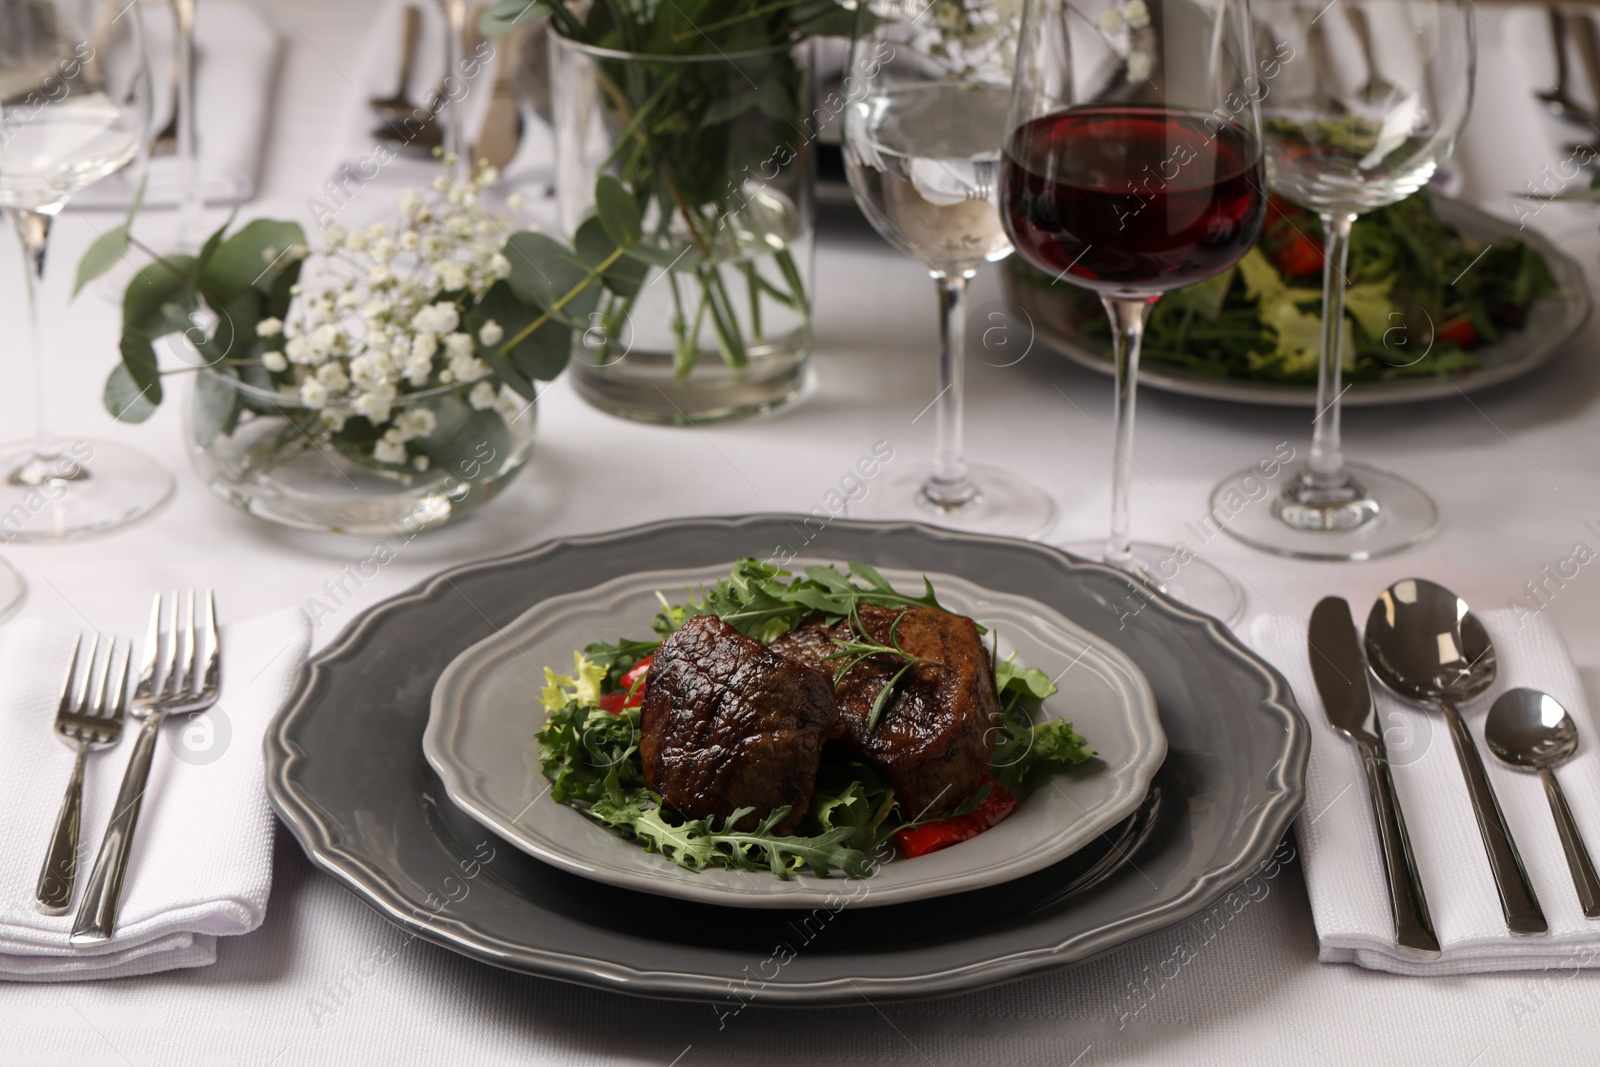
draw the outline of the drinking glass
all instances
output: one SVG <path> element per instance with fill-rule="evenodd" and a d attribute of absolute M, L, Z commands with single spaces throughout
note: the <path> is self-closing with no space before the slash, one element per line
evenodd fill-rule
<path fill-rule="evenodd" d="M 1001 182 L 1003 219 L 1019 255 L 1060 281 L 1098 292 L 1111 323 L 1115 358 L 1111 532 L 1106 543 L 1073 549 L 1139 576 L 1201 610 L 1227 621 L 1241 616 L 1245 598 L 1237 584 L 1182 545 L 1171 547 L 1132 542 L 1129 531 L 1136 385 L 1142 333 L 1150 311 L 1163 292 L 1203 280 L 1229 269 L 1252 247 L 1264 220 L 1265 200 L 1258 105 L 1265 81 L 1253 53 L 1248 4 L 1241 0 L 1026 0 Z"/>
<path fill-rule="evenodd" d="M 1437 506 L 1421 488 L 1385 470 L 1344 460 L 1340 426 L 1344 333 L 1345 271 L 1352 223 L 1362 213 L 1401 200 L 1421 189 L 1450 154 L 1469 111 L 1476 63 L 1471 0 L 1347 0 L 1329 11 L 1322 0 L 1256 0 L 1258 53 L 1283 58 L 1262 107 L 1269 183 L 1279 195 L 1320 215 L 1324 241 L 1323 307 L 1317 404 L 1308 461 L 1294 468 L 1270 508 L 1244 509 L 1222 528 L 1248 545 L 1283 555 L 1320 559 L 1368 559 L 1392 553 L 1428 538 L 1437 527 Z M 1390 349 L 1397 354 L 1424 351 L 1432 344 L 1434 323 L 1400 316 L 1390 326 L 1403 341 Z M 1259 481 L 1254 467 L 1228 478 L 1213 491 L 1212 504 Z"/>
<path fill-rule="evenodd" d="M 864 5 L 860 31 L 853 37 L 844 86 L 844 153 L 848 182 L 863 213 L 889 244 L 924 261 L 937 287 L 940 337 L 937 390 L 927 410 L 934 419 L 935 443 L 932 467 L 890 481 L 884 492 L 852 505 L 851 514 L 889 517 L 914 508 L 935 522 L 966 529 L 1028 537 L 1046 532 L 1055 522 L 1054 502 L 1042 489 L 1007 471 L 965 462 L 963 438 L 966 306 L 968 283 L 985 263 L 1002 260 L 1012 252 L 998 210 L 998 176 L 1017 39 L 1017 19 L 1002 5 L 959 0 L 875 0 Z"/>
<path fill-rule="evenodd" d="M 146 136 L 150 119 L 150 85 L 138 5 L 119 0 L 9 0 L 0 6 L 0 205 L 13 221 L 25 251 L 33 370 L 32 406 L 36 424 L 34 439 L 0 445 L 0 541 L 59 541 L 108 531 L 151 513 L 171 495 L 172 478 L 138 451 L 108 442 L 52 435 L 45 429 L 40 302 L 50 226 L 74 192 L 118 170 L 134 158 Z"/>

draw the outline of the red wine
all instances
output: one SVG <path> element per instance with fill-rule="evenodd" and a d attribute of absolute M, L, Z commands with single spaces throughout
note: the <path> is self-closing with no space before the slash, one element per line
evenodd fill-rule
<path fill-rule="evenodd" d="M 1188 112 L 1132 108 L 1083 108 L 1054 113 L 1030 121 L 1014 132 L 1005 151 L 1002 181 L 1003 214 L 1017 251 L 1037 267 L 1097 291 L 1122 296 L 1150 296 L 1199 281 L 1231 266 L 1255 243 L 1265 215 L 1261 155 L 1256 141 L 1238 124 Z"/>

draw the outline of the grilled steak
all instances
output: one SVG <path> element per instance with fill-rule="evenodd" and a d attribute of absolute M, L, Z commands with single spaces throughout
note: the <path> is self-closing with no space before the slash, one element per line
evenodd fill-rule
<path fill-rule="evenodd" d="M 948 810 L 977 788 L 990 766 L 999 709 L 989 657 L 973 619 L 918 605 L 900 609 L 863 605 L 857 612 L 864 630 L 876 642 L 890 646 L 890 626 L 901 617 L 893 637 L 907 654 L 935 662 L 913 666 L 901 677 L 872 732 L 866 728 L 877 693 L 905 663 L 898 656 L 878 655 L 853 667 L 834 690 L 847 742 L 891 784 L 906 818 L 923 818 Z M 770 648 L 828 673 L 830 680 L 843 661 L 825 659 L 840 650 L 833 639 L 853 636 L 848 621 L 827 628 L 816 619 L 777 639 Z"/>
<path fill-rule="evenodd" d="M 756 810 L 738 825 L 747 829 L 780 806 L 789 805 L 792 811 L 777 827 L 781 833 L 791 832 L 807 812 L 824 742 L 838 725 L 831 678 L 815 668 L 778 654 L 713 616 L 696 616 L 662 642 L 652 661 L 643 696 L 641 750 L 645 783 L 685 816 L 726 818 L 736 809 L 748 806 Z"/>

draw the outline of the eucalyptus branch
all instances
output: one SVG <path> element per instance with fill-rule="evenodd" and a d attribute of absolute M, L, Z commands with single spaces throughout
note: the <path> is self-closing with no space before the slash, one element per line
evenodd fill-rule
<path fill-rule="evenodd" d="M 554 302 L 539 316 L 499 347 L 499 354 L 503 357 L 509 358 L 511 350 L 551 320 L 553 314 L 561 310 L 601 276 L 623 256 L 623 248 L 615 248 L 599 265 L 593 266 L 583 280 Z"/>

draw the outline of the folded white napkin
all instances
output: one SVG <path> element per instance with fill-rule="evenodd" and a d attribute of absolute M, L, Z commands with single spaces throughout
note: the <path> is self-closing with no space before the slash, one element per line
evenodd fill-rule
<path fill-rule="evenodd" d="M 50 917 L 35 910 L 34 889 L 72 764 L 72 750 L 53 735 L 52 722 L 76 631 L 59 623 L 31 618 L 6 627 L 0 638 L 0 837 L 0 979 L 79 980 L 142 974 L 215 962 L 217 936 L 247 933 L 262 923 L 270 887 L 273 820 L 263 788 L 262 736 L 308 652 L 312 627 L 302 609 L 294 608 L 222 627 L 222 692 L 216 707 L 204 716 L 171 718 L 163 727 L 139 821 L 115 936 L 97 947 L 72 946 L 67 939 L 139 726 L 130 716 L 118 747 L 90 754 L 86 779 L 77 885 L 69 913 Z"/>
<path fill-rule="evenodd" d="M 337 211 L 347 202 L 363 199 L 362 191 L 370 186 L 386 191 L 425 187 L 441 172 L 438 163 L 417 148 L 399 152 L 394 141 L 377 135 L 381 128 L 394 128 L 370 105 L 373 99 L 387 99 L 396 93 L 401 72 L 405 9 L 414 7 L 421 19 L 409 83 L 404 87 L 407 100 L 426 111 L 442 84 L 446 66 L 446 21 L 436 0 L 389 0 L 372 18 L 356 94 L 345 116 L 342 157 L 331 178 L 336 189 L 322 198 L 327 208 Z M 448 108 L 462 110 L 469 131 L 468 144 L 475 144 L 489 112 L 499 71 L 514 59 L 512 45 L 504 38 L 481 38 L 469 27 L 465 69 L 457 72 L 461 89 Z M 524 107 L 523 132 L 515 155 L 502 170 L 502 192 L 519 191 L 529 200 L 547 192 L 554 173 L 554 140 L 547 125 Z"/>
<path fill-rule="evenodd" d="M 250 200 L 255 192 L 281 48 L 281 38 L 273 19 L 248 0 L 208 0 L 198 5 L 195 23 L 196 51 L 196 125 L 202 196 L 208 205 L 230 205 Z M 154 95 L 152 135 L 166 129 L 176 108 L 170 66 L 176 32 L 169 4 L 142 4 Z M 77 192 L 72 203 L 81 208 L 127 209 L 138 187 L 142 171 L 135 165 Z M 178 204 L 182 191 L 181 166 L 175 154 L 167 153 L 149 159 L 145 206 L 169 208 Z"/>
<path fill-rule="evenodd" d="M 1573 714 L 1580 739 L 1579 755 L 1556 770 L 1587 843 L 1600 849 L 1600 733 L 1591 717 L 1577 671 L 1559 631 L 1548 618 L 1491 609 L 1478 616 L 1495 645 L 1498 669 L 1495 687 L 1462 707 L 1550 928 L 1548 936 L 1514 937 L 1508 933 L 1448 729 L 1441 715 L 1400 701 L 1372 682 L 1396 788 L 1442 951 L 1437 959 L 1421 961 L 1397 956 L 1380 852 L 1358 749 L 1328 725 L 1311 673 L 1305 626 L 1276 615 L 1258 618 L 1250 630 L 1251 645 L 1285 675 L 1310 722 L 1312 737 L 1306 803 L 1296 827 L 1322 959 L 1413 975 L 1600 966 L 1600 921 L 1584 918 L 1539 777 L 1499 764 L 1483 739 L 1484 721 L 1496 696 L 1509 689 L 1526 686 L 1549 692 Z"/>

